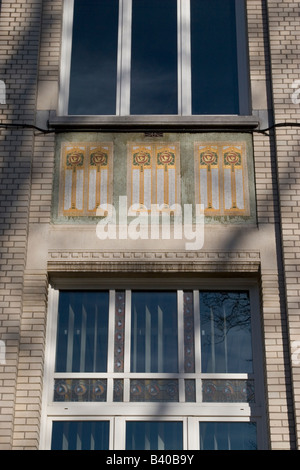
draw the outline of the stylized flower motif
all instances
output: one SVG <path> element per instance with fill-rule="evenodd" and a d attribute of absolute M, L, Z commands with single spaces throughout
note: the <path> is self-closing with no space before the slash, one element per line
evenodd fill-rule
<path fill-rule="evenodd" d="M 85 383 L 83 382 L 78 382 L 74 384 L 74 388 L 73 389 L 76 396 L 82 397 L 87 391 L 87 387 Z"/>
<path fill-rule="evenodd" d="M 142 389 L 141 385 L 137 383 L 133 383 L 133 385 L 131 387 L 131 392 L 133 396 L 137 396 L 141 394 L 142 393 Z"/>
<path fill-rule="evenodd" d="M 174 164 L 174 154 L 168 151 L 164 151 L 160 153 L 159 153 L 157 157 L 158 161 L 158 165 L 159 164 L 163 165 Z"/>
<path fill-rule="evenodd" d="M 82 152 L 75 150 L 74 150 L 67 155 L 67 165 L 70 166 L 82 166 L 83 164 L 83 162 L 84 156 Z"/>
<path fill-rule="evenodd" d="M 67 394 L 69 390 L 68 391 L 68 386 L 66 382 L 64 381 L 59 381 L 55 386 L 55 393 L 61 397 L 66 395 Z"/>
<path fill-rule="evenodd" d="M 240 154 L 234 151 L 230 151 L 230 152 L 225 153 L 224 158 L 225 164 L 230 165 L 235 165 L 240 164 L 241 157 Z"/>
<path fill-rule="evenodd" d="M 149 165 L 150 163 L 150 153 L 148 153 L 144 151 L 140 151 L 140 152 L 134 154 L 134 165 Z"/>
<path fill-rule="evenodd" d="M 208 165 L 213 165 L 217 163 L 217 155 L 215 152 L 209 151 L 207 151 L 200 154 L 200 160 L 201 164 Z"/>
<path fill-rule="evenodd" d="M 107 154 L 101 151 L 97 151 L 99 152 L 92 153 L 91 156 L 91 165 L 102 166 L 106 166 L 107 164 L 108 157 Z"/>
<path fill-rule="evenodd" d="M 152 382 L 147 386 L 147 390 L 149 394 L 153 397 L 159 395 L 160 391 L 159 385 L 155 382 Z"/>
<path fill-rule="evenodd" d="M 95 397 L 100 397 L 105 394 L 106 389 L 105 384 L 101 381 L 97 381 L 94 385 L 93 390 L 93 394 L 94 392 Z"/>

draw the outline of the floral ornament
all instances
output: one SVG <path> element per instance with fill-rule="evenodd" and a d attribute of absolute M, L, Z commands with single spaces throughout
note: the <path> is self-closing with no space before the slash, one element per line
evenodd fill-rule
<path fill-rule="evenodd" d="M 108 160 L 108 154 L 101 150 L 98 150 L 90 154 L 90 164 L 93 166 L 107 166 Z"/>
<path fill-rule="evenodd" d="M 151 157 L 150 153 L 144 150 L 142 150 L 138 152 L 133 154 L 133 164 L 134 166 L 138 166 L 142 165 L 145 166 L 149 166 L 150 164 Z"/>
<path fill-rule="evenodd" d="M 73 391 L 75 395 L 78 399 L 82 399 L 84 396 L 88 391 L 88 387 L 86 383 L 87 382 L 81 381 L 77 382 L 76 381 L 73 385 Z"/>
<path fill-rule="evenodd" d="M 157 164 L 160 165 L 174 165 L 175 163 L 175 154 L 169 151 L 170 150 L 166 150 L 159 153 L 158 152 L 157 159 Z"/>
<path fill-rule="evenodd" d="M 98 380 L 93 383 L 92 391 L 93 395 L 95 401 L 102 401 L 103 398 L 105 398 L 106 390 L 106 381 L 105 381 Z"/>
<path fill-rule="evenodd" d="M 73 167 L 75 169 L 79 166 L 83 166 L 84 156 L 84 154 L 82 150 L 78 148 L 79 149 L 75 148 L 67 154 L 66 164 L 69 166 Z"/>
<path fill-rule="evenodd" d="M 227 166 L 240 166 L 241 164 L 241 154 L 234 150 L 230 150 L 224 154 L 224 165 Z"/>
<path fill-rule="evenodd" d="M 218 157 L 217 153 L 212 150 L 206 150 L 200 153 L 200 165 L 210 166 L 211 165 L 217 165 L 218 161 Z"/>
<path fill-rule="evenodd" d="M 68 394 L 70 391 L 69 385 L 67 381 L 63 380 L 61 380 L 57 382 L 56 381 L 54 390 L 55 394 L 54 401 L 62 401 L 68 399 Z"/>

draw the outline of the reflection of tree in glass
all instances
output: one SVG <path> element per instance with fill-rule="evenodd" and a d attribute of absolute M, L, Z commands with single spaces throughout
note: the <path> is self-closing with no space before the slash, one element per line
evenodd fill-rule
<path fill-rule="evenodd" d="M 233 328 L 237 331 L 244 330 L 250 333 L 250 304 L 248 294 L 243 292 L 203 292 L 201 295 L 201 306 L 206 308 L 201 310 L 201 322 L 203 327 L 207 324 L 209 324 L 211 332 L 211 337 L 214 337 L 213 342 L 218 343 L 223 342 L 225 337 Z"/>

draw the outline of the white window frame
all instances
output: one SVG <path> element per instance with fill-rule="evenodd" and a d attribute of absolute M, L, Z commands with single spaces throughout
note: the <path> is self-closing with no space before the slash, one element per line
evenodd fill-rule
<path fill-rule="evenodd" d="M 178 91 L 178 111 L 177 116 L 192 116 L 192 89 L 191 56 L 190 15 L 190 0 L 177 0 L 177 24 L 178 32 L 177 37 L 178 55 L 177 59 Z M 119 12 L 117 74 L 116 111 L 115 116 L 130 116 L 130 82 L 131 50 L 132 0 L 119 0 Z M 74 0 L 64 0 L 61 61 L 60 90 L 58 104 L 58 116 L 68 116 L 69 91 L 71 66 L 72 32 L 74 9 Z M 249 105 L 250 101 L 249 90 L 249 75 L 245 76 L 244 70 L 247 70 L 248 56 L 243 53 L 245 49 L 245 39 L 244 28 L 240 27 L 237 21 L 238 76 L 239 90 L 240 115 L 250 115 Z M 244 1 L 235 0 L 236 16 L 246 18 Z"/>
<path fill-rule="evenodd" d="M 183 291 L 194 291 L 195 345 L 195 356 L 199 358 L 194 374 L 183 373 L 183 347 L 179 349 L 179 369 L 177 374 L 155 373 L 130 373 L 130 364 L 131 290 L 145 289 L 150 286 L 140 279 L 119 280 L 116 286 L 113 280 L 69 279 L 56 279 L 49 286 L 47 336 L 46 341 L 45 368 L 40 449 L 50 449 L 52 422 L 58 420 L 110 420 L 110 449 L 121 449 L 125 441 L 121 431 L 120 437 L 116 437 L 120 429 L 119 425 L 128 419 L 137 420 L 184 420 L 187 432 L 184 443 L 187 449 L 194 449 L 199 443 L 199 425 L 194 423 L 201 421 L 246 421 L 253 420 L 257 423 L 259 448 L 267 449 L 266 434 L 265 409 L 263 389 L 263 374 L 259 311 L 260 307 L 257 281 L 249 279 L 214 280 L 213 290 L 246 290 L 250 293 L 253 358 L 253 368 L 255 374 L 209 374 L 200 372 L 201 358 L 199 324 L 199 291 L 212 288 L 212 281 L 208 279 L 180 279 L 170 281 L 162 279 L 151 279 L 151 288 L 165 290 L 169 289 L 177 290 L 179 306 Z M 107 373 L 54 373 L 59 290 L 65 289 L 80 290 L 110 290 L 109 312 L 108 361 Z M 201 380 L 210 378 L 229 379 L 255 379 L 255 391 L 257 402 L 253 404 L 245 403 L 201 403 Z M 107 378 L 107 400 L 103 402 L 53 402 L 53 387 L 55 378 Z M 134 378 L 173 378 L 179 380 L 179 402 L 174 403 L 138 402 L 130 402 L 130 380 Z M 113 372 L 114 328 L 114 290 L 126 290 L 125 344 L 124 373 Z M 184 393 L 184 379 L 192 378 L 196 380 L 196 402 L 185 402 Z M 113 378 L 124 379 L 124 393 L 123 402 L 113 402 Z M 183 312 L 181 306 L 178 310 L 179 319 L 178 326 L 178 344 L 183 344 Z M 164 415 L 157 414 L 162 405 L 164 409 Z M 119 429 L 116 434 L 113 429 Z"/>

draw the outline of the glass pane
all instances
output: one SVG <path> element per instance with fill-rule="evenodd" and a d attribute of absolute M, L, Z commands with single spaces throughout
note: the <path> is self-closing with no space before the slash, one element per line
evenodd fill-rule
<path fill-rule="evenodd" d="M 123 396 L 124 386 L 123 379 L 114 379 L 113 386 L 113 401 L 116 402 L 122 402 L 123 400 Z"/>
<path fill-rule="evenodd" d="M 210 423 L 204 422 L 200 424 L 200 450 L 257 450 L 256 424 L 247 422 L 243 423 L 239 422 L 212 422 Z"/>
<path fill-rule="evenodd" d="M 126 450 L 183 450 L 183 426 L 182 422 L 156 422 L 130 421 L 126 423 Z"/>
<path fill-rule="evenodd" d="M 54 401 L 59 402 L 90 402 L 88 401 L 97 402 L 102 402 L 106 401 L 107 385 L 107 381 L 104 379 L 56 379 L 54 386 Z"/>
<path fill-rule="evenodd" d="M 193 379 L 188 379 L 184 381 L 185 385 L 185 401 L 188 402 L 196 402 L 196 381 Z"/>
<path fill-rule="evenodd" d="M 132 47 L 131 70 L 131 114 L 177 114 L 178 110 L 177 101 L 177 0 L 133 0 L 132 25 Z"/>
<path fill-rule="evenodd" d="M 109 292 L 81 292 L 61 291 L 59 297 L 58 327 L 57 334 L 56 367 L 56 372 L 106 372 L 107 364 L 108 322 Z"/>
<path fill-rule="evenodd" d="M 191 0 L 191 49 L 192 71 L 192 114 L 239 114 L 238 73 L 236 27 L 235 0 Z"/>
<path fill-rule="evenodd" d="M 124 349 L 125 327 L 125 291 L 116 291 L 115 298 L 115 334 L 114 357 L 114 372 L 124 372 Z"/>
<path fill-rule="evenodd" d="M 151 292 L 140 291 L 132 293 L 131 337 L 131 372 L 178 372 L 177 324 L 177 292 Z"/>
<path fill-rule="evenodd" d="M 156 379 L 135 379 L 130 381 L 130 401 L 135 402 L 179 402 L 179 393 L 178 380 L 162 379 L 154 380 Z"/>
<path fill-rule="evenodd" d="M 203 380 L 202 384 L 203 402 L 216 402 L 229 403 L 246 402 L 251 403 L 255 402 L 254 380 L 237 380 L 233 379 L 227 380 L 209 379 L 211 380 Z"/>
<path fill-rule="evenodd" d="M 53 422 L 52 439 L 51 450 L 108 450 L 109 446 L 109 421 L 59 421 Z"/>
<path fill-rule="evenodd" d="M 207 373 L 252 373 L 252 368 L 251 321 L 250 302 L 248 292 L 200 292 L 200 308 L 202 363 L 202 372 Z"/>
<path fill-rule="evenodd" d="M 74 14 L 72 48 L 69 105 L 69 114 L 78 115 L 97 114 L 107 115 L 116 113 L 117 56 L 118 34 L 118 0 L 74 0 Z"/>
<path fill-rule="evenodd" d="M 195 361 L 194 338 L 194 315 L 193 292 L 191 291 L 183 293 L 184 312 L 184 371 L 187 373 L 191 372 L 195 372 Z"/>

